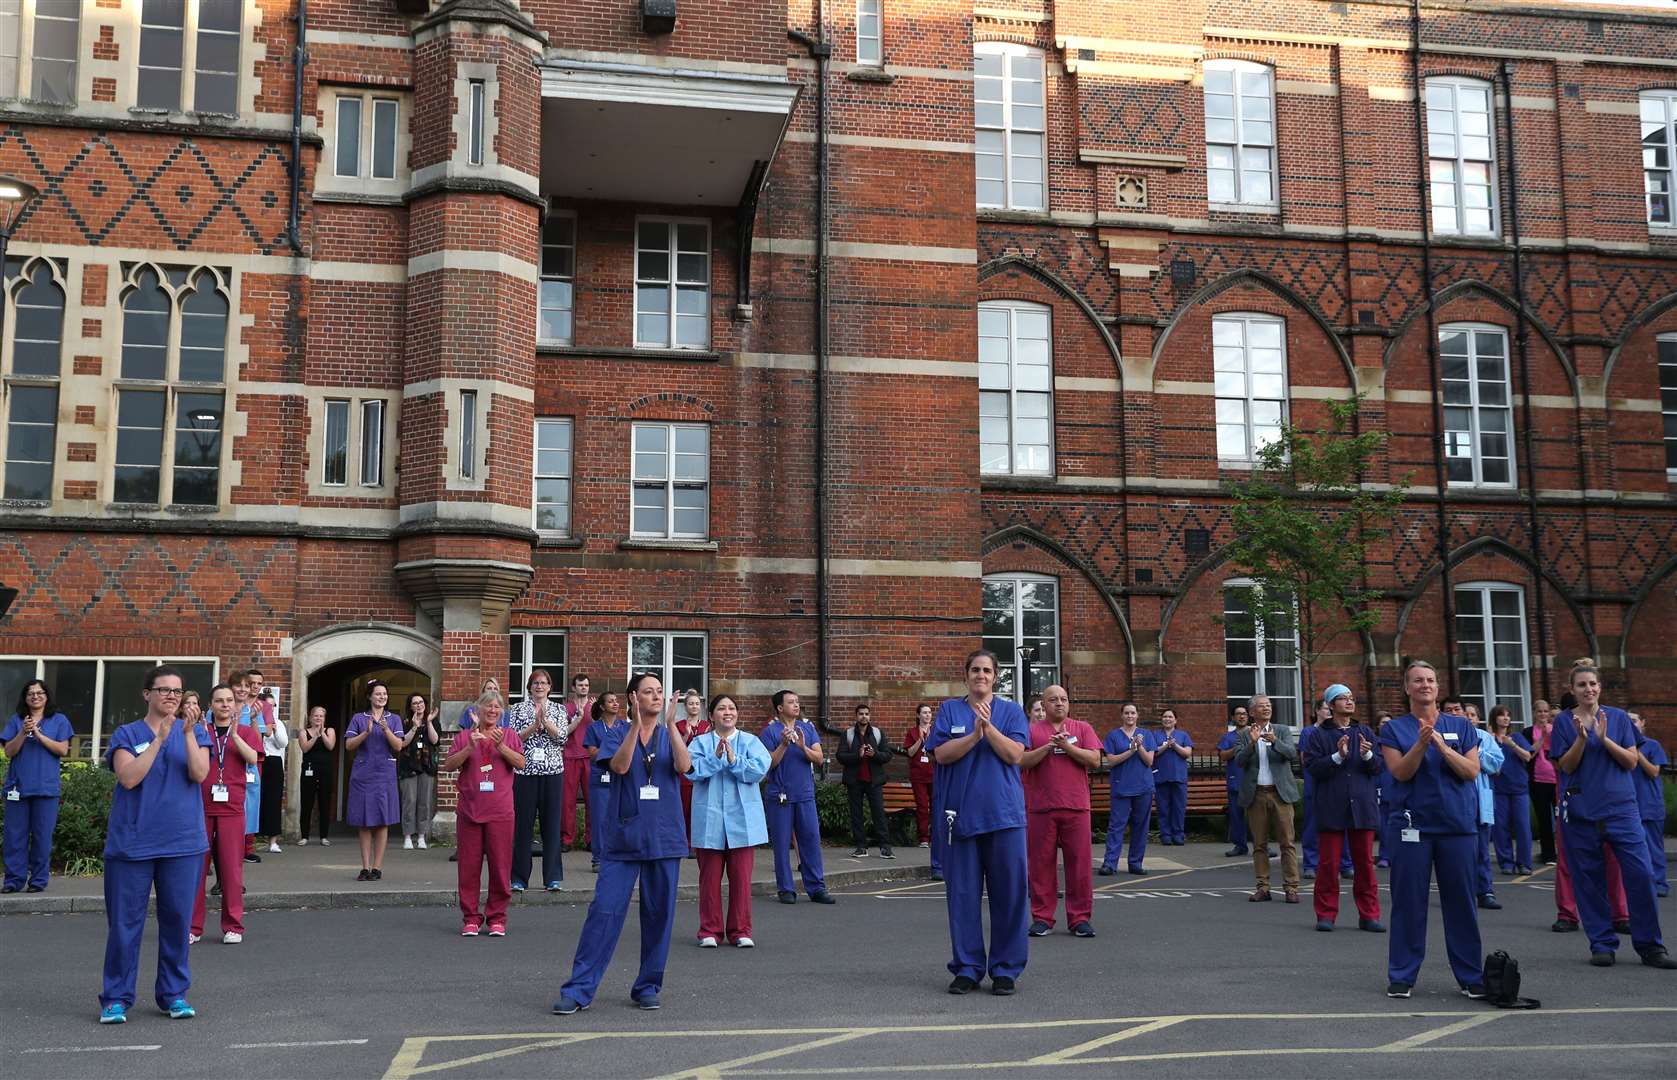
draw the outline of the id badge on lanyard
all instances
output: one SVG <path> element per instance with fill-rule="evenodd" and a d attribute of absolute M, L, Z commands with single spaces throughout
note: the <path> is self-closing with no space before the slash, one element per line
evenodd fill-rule
<path fill-rule="evenodd" d="M 214 784 L 211 788 L 212 801 L 216 803 L 225 803 L 229 802 L 229 788 L 224 784 Z"/>

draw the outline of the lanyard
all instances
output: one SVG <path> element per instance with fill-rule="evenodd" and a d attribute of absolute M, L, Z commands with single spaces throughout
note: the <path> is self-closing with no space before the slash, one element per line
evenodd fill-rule
<path fill-rule="evenodd" d="M 224 787 L 224 763 L 226 751 L 234 735 L 234 727 L 230 724 L 224 737 L 217 738 L 217 728 L 212 723 L 211 730 L 212 742 L 215 746 L 217 757 L 217 779 Z"/>
<path fill-rule="evenodd" d="M 657 755 L 656 751 L 657 733 L 655 730 L 649 742 L 651 748 L 641 747 L 641 756 L 644 762 L 647 774 L 647 784 L 653 784 L 653 765 Z M 638 734 L 632 731 L 630 735 L 638 739 Z"/>

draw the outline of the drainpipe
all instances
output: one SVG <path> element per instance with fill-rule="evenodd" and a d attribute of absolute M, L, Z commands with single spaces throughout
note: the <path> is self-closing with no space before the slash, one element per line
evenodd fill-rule
<path fill-rule="evenodd" d="M 294 254 L 302 255 L 304 251 L 300 230 L 300 189 L 303 171 L 301 160 L 303 93 L 306 61 L 306 14 L 307 0 L 298 0 L 294 54 L 294 93 L 291 138 L 291 155 L 289 185 L 289 205 L 287 239 Z"/>
<path fill-rule="evenodd" d="M 1538 508 L 1537 483 L 1533 445 L 1533 424 L 1528 352 L 1529 330 L 1525 315 L 1526 303 L 1524 286 L 1519 207 L 1519 187 L 1512 96 L 1513 61 L 1505 60 L 1501 67 L 1504 102 L 1504 121 L 1507 133 L 1507 158 L 1509 174 L 1509 223 L 1512 246 L 1513 293 L 1518 311 L 1516 318 L 1516 346 L 1522 392 L 1522 447 L 1526 477 L 1527 525 L 1532 556 L 1536 617 L 1539 645 L 1539 661 L 1543 697 L 1548 698 L 1550 686 L 1549 646 L 1542 575 L 1543 555 Z"/>
<path fill-rule="evenodd" d="M 813 337 L 816 364 L 814 377 L 815 473 L 814 527 L 817 569 L 818 669 L 817 676 L 820 705 L 819 728 L 826 731 L 830 717 L 829 695 L 830 675 L 829 665 L 830 617 L 827 544 L 825 527 L 826 509 L 825 379 L 828 366 L 829 289 L 827 255 L 830 222 L 828 157 L 829 137 L 827 82 L 832 46 L 824 37 L 824 19 L 818 18 L 815 37 L 789 28 L 788 37 L 805 48 L 817 67 L 816 194 L 815 277 L 816 296 Z"/>
<path fill-rule="evenodd" d="M 1453 595 L 1450 583 L 1448 519 L 1446 503 L 1447 481 L 1442 448 L 1444 429 L 1440 366 L 1433 289 L 1429 170 L 1424 121 L 1424 87 L 1421 77 L 1421 0 L 1411 0 L 1411 72 L 1414 95 L 1415 142 L 1418 168 L 1417 183 L 1422 239 L 1422 280 L 1434 430 L 1432 441 L 1433 469 L 1437 491 L 1436 514 L 1437 544 L 1443 605 L 1443 624 L 1447 669 L 1452 690 L 1458 685 Z"/>

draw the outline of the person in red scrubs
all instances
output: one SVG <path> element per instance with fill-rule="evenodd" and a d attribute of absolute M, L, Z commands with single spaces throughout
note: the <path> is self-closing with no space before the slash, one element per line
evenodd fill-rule
<path fill-rule="evenodd" d="M 213 723 L 210 732 L 209 771 L 200 784 L 209 849 L 204 859 L 191 922 L 189 942 L 201 941 L 206 919 L 206 884 L 212 863 L 220 889 L 222 942 L 233 945 L 243 941 L 243 884 L 246 770 L 262 761 L 262 739 L 253 726 L 234 724 L 236 700 L 232 686 L 222 682 L 211 690 L 210 706 Z M 192 715 L 186 722 L 195 724 L 198 718 Z"/>
<path fill-rule="evenodd" d="M 513 796 L 514 770 L 526 767 L 523 746 L 516 729 L 500 725 L 503 705 L 499 690 L 489 689 L 476 702 L 474 727 L 457 732 L 450 753 L 440 766 L 445 772 L 458 770 L 457 843 L 459 854 L 457 874 L 459 901 L 463 919 L 462 936 L 475 937 L 486 920 L 490 937 L 506 935 L 507 905 L 511 895 L 510 878 L 515 810 Z M 485 861 L 488 865 L 488 894 L 484 912 L 480 915 L 479 900 Z"/>
<path fill-rule="evenodd" d="M 1089 771 L 1099 766 L 1101 740 L 1090 724 L 1070 717 L 1069 694 L 1056 684 L 1045 689 L 1041 702 L 1045 717 L 1030 724 L 1030 745 L 1021 762 L 1027 813 L 1027 839 L 1030 899 L 1033 919 L 1028 932 L 1033 937 L 1046 936 L 1054 927 L 1061 856 L 1064 860 L 1066 921 L 1074 937 L 1092 938 L 1092 834 Z"/>

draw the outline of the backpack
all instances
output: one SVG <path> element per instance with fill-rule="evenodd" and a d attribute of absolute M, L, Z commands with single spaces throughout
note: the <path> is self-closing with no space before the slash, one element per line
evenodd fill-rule
<path fill-rule="evenodd" d="M 1499 1008 L 1516 1009 L 1535 1009 L 1540 1007 L 1540 1000 L 1519 997 L 1521 979 L 1518 962 L 1503 950 L 1498 950 L 1486 956 L 1484 963 L 1484 981 L 1487 1002 Z"/>

